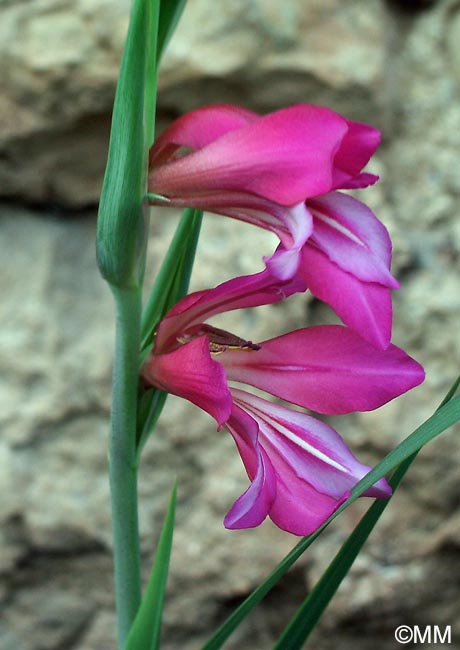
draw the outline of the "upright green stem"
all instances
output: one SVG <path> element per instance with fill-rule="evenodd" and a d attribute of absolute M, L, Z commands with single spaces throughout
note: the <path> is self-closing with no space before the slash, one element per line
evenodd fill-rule
<path fill-rule="evenodd" d="M 112 288 L 114 293 L 116 309 L 116 335 L 112 403 L 111 430 L 109 446 L 109 467 L 112 509 L 112 518 L 116 603 L 118 623 L 118 648 L 122 650 L 141 601 L 140 554 L 138 519 L 136 442 L 136 422 L 140 334 L 141 296 L 139 288 L 127 289 Z"/>

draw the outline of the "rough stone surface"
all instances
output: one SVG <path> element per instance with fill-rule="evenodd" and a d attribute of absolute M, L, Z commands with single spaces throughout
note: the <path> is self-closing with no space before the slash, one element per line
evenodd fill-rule
<path fill-rule="evenodd" d="M 0 194 L 10 201 L 1 206 L 0 409 L 0 648 L 7 650 L 111 650 L 115 647 L 106 445 L 113 339 L 113 308 L 110 293 L 99 278 L 94 258 L 95 213 L 106 149 L 110 111 L 121 48 L 127 23 L 128 0 L 0 1 L 1 118 L 0 151 Z M 180 112 L 210 101 L 236 101 L 262 112 L 301 100 L 322 103 L 383 127 L 384 143 L 373 166 L 383 181 L 364 196 L 391 231 L 395 247 L 394 269 L 404 288 L 395 295 L 394 341 L 426 365 L 426 384 L 376 412 L 331 419 L 363 461 L 374 463 L 433 412 L 458 372 L 460 301 L 460 242 L 458 157 L 460 149 L 459 64 L 460 6 L 457 0 L 434 1 L 425 11 L 399 12 L 399 2 L 319 0 L 240 0 L 230 3 L 191 0 L 164 62 L 159 103 L 161 125 Z M 196 650 L 239 601 L 250 592 L 296 542 L 267 523 L 255 531 L 226 532 L 221 518 L 248 482 L 231 440 L 195 407 L 170 397 L 155 435 L 145 449 L 140 480 L 142 546 L 146 578 L 174 475 L 179 479 L 178 515 L 164 628 L 164 649 Z M 321 650 L 395 650 L 394 629 L 399 625 L 452 625 L 452 648 L 460 648 L 458 573 L 460 530 L 458 483 L 460 448 L 457 428 L 424 448 L 307 646 Z M 344 513 L 268 597 L 226 647 L 245 650 L 267 649 L 369 504 L 362 500 Z M 269 235 L 218 217 L 206 216 L 192 288 L 203 288 L 238 273 L 254 272 L 274 244 Z M 228 328 L 255 340 L 332 317 L 325 307 L 302 296 L 280 305 L 234 315 Z M 157 210 L 152 224 L 148 279 L 152 276 L 178 221 L 173 213 Z"/>

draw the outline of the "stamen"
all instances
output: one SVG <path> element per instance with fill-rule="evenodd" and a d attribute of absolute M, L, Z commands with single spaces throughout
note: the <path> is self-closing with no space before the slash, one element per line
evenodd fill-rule
<path fill-rule="evenodd" d="M 218 354 L 230 350 L 251 350 L 256 351 L 261 349 L 261 346 L 252 342 L 239 337 L 225 330 L 205 324 L 200 324 L 191 328 L 176 339 L 179 343 L 184 344 L 201 336 L 207 336 L 209 343 L 209 347 L 211 354 Z"/>

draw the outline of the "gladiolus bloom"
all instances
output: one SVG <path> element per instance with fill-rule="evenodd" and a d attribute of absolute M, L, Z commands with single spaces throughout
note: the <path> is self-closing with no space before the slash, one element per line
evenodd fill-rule
<path fill-rule="evenodd" d="M 328 108 L 305 104 L 299 104 L 262 116 L 237 106 L 221 104 L 200 108 L 179 118 L 160 136 L 150 151 L 149 178 L 150 201 L 155 204 L 193 207 L 243 220 L 273 232 L 279 237 L 281 244 L 273 256 L 265 261 L 272 274 L 280 280 L 288 280 L 298 273 L 314 294 L 332 306 L 344 322 L 376 346 L 385 349 L 390 343 L 392 314 L 390 289 L 399 287 L 390 272 L 391 242 L 386 229 L 364 203 L 334 190 L 364 187 L 375 182 L 378 176 L 361 172 L 379 144 L 380 136 L 378 130 L 368 125 L 348 120 Z"/>
<path fill-rule="evenodd" d="M 233 279 L 213 289 L 190 294 L 174 306 L 159 324 L 153 349 L 142 369 L 143 381 L 189 400 L 213 416 L 219 427 L 225 426 L 234 438 L 251 482 L 250 488 L 235 502 L 224 521 L 228 528 L 244 528 L 258 525 L 268 516 L 280 527 L 295 534 L 308 534 L 321 525 L 349 494 L 350 489 L 370 469 L 357 461 L 334 430 L 310 416 L 275 404 L 229 385 L 229 381 L 256 387 L 299 406 L 327 414 L 335 414 L 374 409 L 420 383 L 424 375 L 421 366 L 393 344 L 382 352 L 345 327 L 336 325 L 305 328 L 259 343 L 253 343 L 204 322 L 214 315 L 235 309 L 273 303 L 305 288 L 298 279 L 280 282 L 266 270 L 259 274 Z M 368 492 L 368 496 L 389 496 L 389 486 L 382 479 Z"/>

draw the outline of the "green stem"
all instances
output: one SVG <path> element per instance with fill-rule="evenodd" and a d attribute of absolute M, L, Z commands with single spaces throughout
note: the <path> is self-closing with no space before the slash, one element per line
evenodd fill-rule
<path fill-rule="evenodd" d="M 141 602 L 140 555 L 138 521 L 136 438 L 136 424 L 140 331 L 141 293 L 139 288 L 123 290 L 112 287 L 115 299 L 116 311 L 116 334 L 112 402 L 111 431 L 109 446 L 109 468 L 112 510 L 113 544 L 116 602 L 118 625 L 118 648 L 122 649 Z"/>

